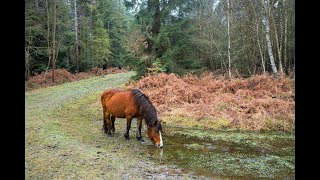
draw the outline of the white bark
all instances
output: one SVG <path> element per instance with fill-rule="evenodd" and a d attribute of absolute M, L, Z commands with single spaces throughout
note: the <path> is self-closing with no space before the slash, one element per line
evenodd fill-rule
<path fill-rule="evenodd" d="M 265 63 L 263 51 L 260 43 L 259 30 L 259 15 L 256 13 L 255 8 L 252 4 L 250 4 L 255 15 L 256 23 L 256 30 L 257 42 L 258 46 L 261 59 L 261 63 L 263 72 L 263 74 L 267 73 L 265 71 Z"/>
<path fill-rule="evenodd" d="M 288 67 L 287 62 L 287 29 L 288 19 L 287 8 L 285 0 L 283 0 L 283 7 L 285 8 L 284 21 L 284 64 L 286 71 Z"/>
<path fill-rule="evenodd" d="M 265 13 L 266 11 L 265 16 L 265 21 L 266 33 L 266 37 L 267 45 L 269 56 L 270 61 L 273 72 L 276 76 L 278 76 L 278 72 L 275 64 L 273 55 L 272 46 L 270 38 L 270 33 L 269 35 L 270 30 L 269 19 L 270 10 L 269 5 L 269 0 L 267 0 L 267 6 L 264 1 L 265 0 L 261 0 L 264 7 Z"/>
<path fill-rule="evenodd" d="M 281 6 L 279 6 L 280 24 L 280 37 L 279 52 L 280 50 L 279 55 L 280 55 L 279 58 L 279 63 L 280 73 L 283 73 L 284 72 L 283 65 L 282 57 L 283 43 L 282 45 L 283 41 L 283 21 L 282 23 L 283 19 L 283 0 L 281 3 Z"/>

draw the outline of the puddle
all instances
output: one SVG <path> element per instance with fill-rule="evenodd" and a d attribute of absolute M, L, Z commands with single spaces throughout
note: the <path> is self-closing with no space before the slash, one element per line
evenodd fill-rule
<path fill-rule="evenodd" d="M 175 165 L 183 170 L 185 174 L 191 172 L 196 175 L 210 178 L 247 179 L 295 179 L 295 141 L 294 134 L 284 133 L 274 133 L 231 132 L 224 131 L 174 128 L 166 127 L 166 131 L 163 133 L 164 147 L 162 150 L 148 145 L 144 153 L 152 160 L 161 164 Z"/>

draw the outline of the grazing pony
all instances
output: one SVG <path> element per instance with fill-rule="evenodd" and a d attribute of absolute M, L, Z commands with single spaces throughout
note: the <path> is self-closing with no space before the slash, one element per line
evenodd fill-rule
<path fill-rule="evenodd" d="M 115 125 L 114 127 L 115 118 L 126 118 L 127 122 L 126 131 L 123 136 L 129 141 L 129 131 L 131 126 L 131 122 L 133 118 L 137 118 L 137 133 L 136 137 L 138 141 L 144 141 L 141 135 L 142 119 L 146 119 L 145 120 L 147 127 L 147 132 L 148 136 L 155 145 L 160 148 L 163 147 L 163 143 L 161 133 L 162 130 L 161 121 L 158 120 L 157 113 L 155 108 L 152 104 L 149 99 L 143 92 L 138 89 L 134 89 L 127 91 L 123 91 L 115 89 L 110 89 L 103 92 L 101 96 L 101 100 L 103 111 L 103 128 L 105 133 L 112 137 L 111 131 L 113 134 L 115 131 Z"/>

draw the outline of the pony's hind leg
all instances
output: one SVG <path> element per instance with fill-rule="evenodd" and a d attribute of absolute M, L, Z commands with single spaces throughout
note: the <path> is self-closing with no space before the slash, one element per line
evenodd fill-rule
<path fill-rule="evenodd" d="M 127 119 L 127 123 L 126 132 L 125 131 L 124 136 L 128 141 L 130 139 L 129 135 L 129 131 L 131 127 L 132 116 L 131 118 L 131 116 L 127 116 L 126 119 Z"/>
<path fill-rule="evenodd" d="M 137 117 L 137 136 L 136 136 L 138 141 L 144 142 L 144 141 L 141 135 L 142 122 L 142 118 L 141 117 Z"/>
<path fill-rule="evenodd" d="M 115 120 L 115 116 L 111 116 L 111 132 L 114 133 L 115 133 L 115 124 L 114 126 Z"/>
<path fill-rule="evenodd" d="M 104 127 L 105 133 L 106 133 L 110 136 L 108 137 L 112 137 L 111 132 L 111 127 L 110 114 L 106 112 L 104 114 Z"/>
<path fill-rule="evenodd" d="M 103 130 L 106 135 L 107 132 L 107 127 L 106 120 L 105 113 L 103 113 Z"/>

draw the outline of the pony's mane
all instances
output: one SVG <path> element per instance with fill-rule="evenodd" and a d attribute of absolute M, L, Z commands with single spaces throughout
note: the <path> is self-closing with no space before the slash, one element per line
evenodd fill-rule
<path fill-rule="evenodd" d="M 155 121 L 158 121 L 156 110 L 152 103 L 151 103 L 149 99 L 141 90 L 137 89 L 132 89 L 131 91 L 134 97 L 136 103 L 139 109 L 139 113 L 143 116 L 148 127 L 151 127 Z"/>

